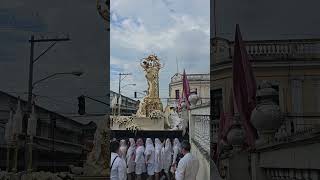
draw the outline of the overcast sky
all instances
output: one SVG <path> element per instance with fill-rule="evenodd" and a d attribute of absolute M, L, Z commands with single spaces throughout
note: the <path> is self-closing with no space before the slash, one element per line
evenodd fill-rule
<path fill-rule="evenodd" d="M 274 39 L 303 38 L 320 38 L 320 13 L 319 9 L 320 5 L 320 0 L 243 0 L 216 0 L 217 28 L 217 36 L 224 37 L 233 40 L 234 38 L 235 25 L 237 22 L 240 26 L 244 39 L 249 40 Z M 212 35 L 214 31 L 211 31 Z M 212 10 L 213 8 L 213 2 L 212 5 Z M 212 30 L 213 26 L 211 26 Z"/>
<path fill-rule="evenodd" d="M 41 35 L 50 37 L 61 36 L 66 33 L 70 34 L 71 42 L 60 42 L 35 64 L 34 79 L 36 80 L 56 72 L 67 72 L 75 70 L 82 70 L 86 73 L 82 77 L 62 76 L 44 82 L 35 88 L 35 93 L 41 95 L 37 99 L 38 104 L 60 113 L 77 114 L 77 96 L 84 94 L 106 101 L 107 81 L 109 75 L 108 60 L 107 34 L 102 20 L 97 13 L 94 0 L 56 0 L 52 1 L 34 0 L 0 0 L 0 90 L 22 96 L 27 91 L 28 69 L 30 50 L 29 38 L 33 33 L 38 39 Z M 122 84 L 137 83 L 136 87 L 128 87 L 122 90 L 127 95 L 132 97 L 134 91 L 142 91 L 147 88 L 143 72 L 139 64 L 140 59 L 152 53 L 157 54 L 166 67 L 160 72 L 160 97 L 168 97 L 168 84 L 172 75 L 177 72 L 176 60 L 177 58 L 180 72 L 185 68 L 187 73 L 209 73 L 209 47 L 210 17 L 209 0 L 111 0 L 112 7 L 110 72 L 111 76 L 111 89 L 117 91 L 118 78 L 116 74 L 120 72 L 130 72 L 134 75 L 126 79 Z M 217 0 L 217 17 L 218 35 L 232 40 L 236 23 L 239 23 L 245 40 L 260 39 L 313 38 L 320 38 L 320 29 L 319 0 L 267 0 Z M 105 112 L 105 106 L 87 100 L 87 112 L 92 113 Z M 35 57 L 50 44 L 36 44 L 35 49 Z"/>
<path fill-rule="evenodd" d="M 47 37 L 62 37 L 66 34 L 69 34 L 71 41 L 59 43 L 35 63 L 34 70 L 34 81 L 42 78 L 57 72 L 70 72 L 76 70 L 80 70 L 86 72 L 82 77 L 67 76 L 58 76 L 53 79 L 49 79 L 35 87 L 34 93 L 40 95 L 37 99 L 38 104 L 56 112 L 70 114 L 77 114 L 78 108 L 77 96 L 83 94 L 90 96 L 106 101 L 108 72 L 107 41 L 107 32 L 104 27 L 104 23 L 96 11 L 96 6 L 95 1 L 89 0 L 56 0 L 52 1 L 34 0 L 1 0 L 0 17 L 0 90 L 10 93 L 17 96 L 27 92 L 28 72 L 28 68 L 30 53 L 30 45 L 28 41 L 33 33 L 36 38 Z M 101 113 L 106 112 L 106 106 L 87 100 L 87 113 Z M 47 43 L 35 44 L 35 57 L 41 53 L 49 44 Z"/>
<path fill-rule="evenodd" d="M 171 78 L 177 71 L 177 63 L 181 74 L 184 68 L 187 73 L 209 73 L 209 50 L 210 28 L 210 0 L 139 0 L 135 1 L 129 0 L 113 0 L 111 3 L 111 56 L 111 90 L 118 91 L 118 72 L 133 73 L 133 75 L 125 79 L 122 85 L 133 83 L 138 84 L 134 87 L 128 86 L 121 90 L 126 96 L 133 97 L 135 91 L 143 91 L 147 89 L 147 84 L 143 70 L 139 64 L 140 60 L 152 53 L 156 54 L 165 67 L 160 71 L 160 96 L 165 98 L 169 96 L 168 86 Z"/>

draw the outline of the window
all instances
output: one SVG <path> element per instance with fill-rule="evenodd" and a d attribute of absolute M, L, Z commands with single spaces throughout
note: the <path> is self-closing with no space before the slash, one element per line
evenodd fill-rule
<path fill-rule="evenodd" d="M 175 98 L 178 99 L 179 99 L 180 95 L 179 94 L 179 90 L 175 90 Z"/>
<path fill-rule="evenodd" d="M 213 119 L 219 119 L 220 117 L 220 113 L 223 112 L 223 102 L 222 93 L 222 89 L 218 89 L 214 90 L 211 90 L 211 97 L 210 95 L 211 101 L 211 112 Z"/>

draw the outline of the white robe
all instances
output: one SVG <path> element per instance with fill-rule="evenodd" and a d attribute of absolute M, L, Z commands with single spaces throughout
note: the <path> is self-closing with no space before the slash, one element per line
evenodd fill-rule
<path fill-rule="evenodd" d="M 145 153 L 145 157 L 147 162 L 147 171 L 148 175 L 152 176 L 153 174 L 154 176 L 155 168 L 154 170 L 155 154 L 155 150 L 152 140 L 149 138 L 147 138 L 146 143 Z M 147 157 L 149 156 L 150 156 L 148 160 Z"/>
<path fill-rule="evenodd" d="M 163 168 L 166 173 L 168 173 L 170 169 L 172 161 L 172 147 L 170 139 L 167 139 L 165 145 L 164 149 L 163 150 L 162 156 L 161 156 L 163 164 Z"/>
<path fill-rule="evenodd" d="M 119 155 L 115 153 L 111 153 L 111 157 L 110 166 L 112 165 L 110 176 L 110 180 L 127 180 L 126 165 L 126 164 L 125 160 L 120 157 Z M 113 166 L 112 164 L 113 161 Z"/>
<path fill-rule="evenodd" d="M 162 166 L 161 155 L 162 149 L 162 145 L 161 141 L 157 138 L 155 140 L 155 173 L 157 173 L 161 172 L 162 168 L 163 170 Z"/>
<path fill-rule="evenodd" d="M 199 161 L 195 157 L 190 154 L 192 153 L 188 153 L 179 161 L 177 169 L 175 173 L 175 179 L 178 180 L 196 180 L 196 178 L 199 168 Z"/>
<path fill-rule="evenodd" d="M 125 160 L 126 160 L 127 146 L 125 140 L 121 140 L 120 143 L 120 147 L 121 157 Z"/>
<path fill-rule="evenodd" d="M 135 169 L 135 173 L 138 175 L 142 175 L 141 174 L 146 172 L 145 160 L 144 153 L 145 149 L 144 146 L 138 146 L 136 149 L 135 165 L 136 165 Z"/>
<path fill-rule="evenodd" d="M 130 138 L 129 140 L 130 144 L 130 148 L 129 146 L 126 156 L 127 168 L 127 173 L 131 173 L 135 172 L 135 160 L 134 162 L 135 154 L 136 147 L 135 146 L 135 142 L 133 138 Z"/>
<path fill-rule="evenodd" d="M 174 165 L 176 163 L 177 157 L 180 152 L 181 146 L 179 140 L 180 139 L 175 138 L 174 140 L 173 151 L 173 156 L 172 165 Z"/>

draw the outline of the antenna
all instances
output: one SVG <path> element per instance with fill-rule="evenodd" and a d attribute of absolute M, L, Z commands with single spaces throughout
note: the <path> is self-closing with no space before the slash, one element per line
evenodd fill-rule
<path fill-rule="evenodd" d="M 176 61 L 177 71 L 177 75 L 179 72 L 178 60 L 176 56 Z"/>

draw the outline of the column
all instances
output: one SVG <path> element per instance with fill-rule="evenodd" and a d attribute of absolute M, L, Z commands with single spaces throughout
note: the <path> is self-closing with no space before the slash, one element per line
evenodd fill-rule
<path fill-rule="evenodd" d="M 303 97 L 302 86 L 303 84 L 302 79 L 292 79 L 291 83 L 292 91 L 292 112 L 296 115 L 300 116 L 303 115 Z M 303 128 L 303 118 L 301 117 L 298 117 L 294 118 L 295 131 Z"/>

